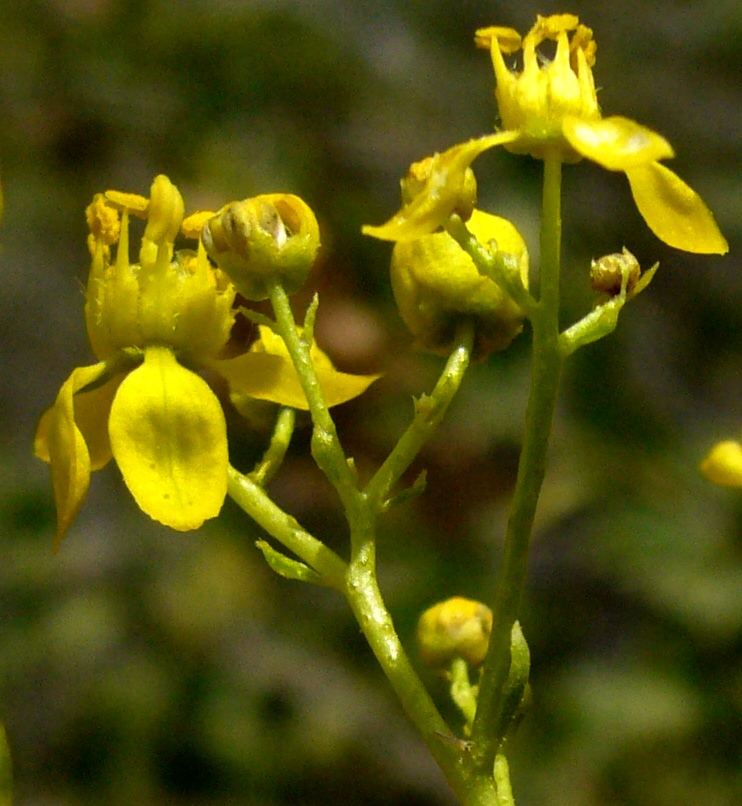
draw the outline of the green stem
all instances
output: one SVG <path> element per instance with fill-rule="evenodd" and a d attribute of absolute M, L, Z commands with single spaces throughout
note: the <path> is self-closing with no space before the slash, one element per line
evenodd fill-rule
<path fill-rule="evenodd" d="M 442 416 L 459 385 L 468 364 L 473 342 L 473 327 L 465 326 L 458 335 L 459 343 L 431 397 L 418 401 L 416 419 L 403 437 L 403 446 L 372 480 L 369 491 L 359 492 L 354 469 L 346 459 L 313 366 L 307 341 L 298 334 L 286 291 L 277 282 L 269 290 L 278 328 L 299 376 L 313 419 L 312 452 L 316 462 L 336 488 L 343 502 L 351 534 L 351 561 L 347 566 L 321 543 L 301 529 L 296 521 L 273 505 L 256 484 L 234 472 L 230 472 L 230 493 L 264 528 L 318 571 L 332 584 L 342 590 L 370 646 L 406 711 L 464 806 L 493 806 L 496 797 L 495 784 L 491 772 L 487 779 L 477 775 L 469 752 L 458 745 L 404 651 L 378 586 L 376 571 L 375 518 L 382 500 L 407 467 Z M 338 562 L 346 569 L 342 588 L 337 583 Z"/>
<path fill-rule="evenodd" d="M 501 736 L 497 735 L 510 663 L 511 632 L 519 613 L 527 576 L 530 539 L 539 495 L 545 473 L 546 459 L 561 370 L 561 356 L 559 346 L 559 299 L 561 232 L 561 163 L 556 155 L 550 154 L 545 157 L 541 235 L 540 296 L 538 306 L 531 313 L 533 328 L 533 350 L 530 394 L 526 414 L 524 441 L 506 535 L 502 561 L 495 588 L 493 611 L 493 629 L 481 679 L 477 713 L 472 731 L 473 755 L 481 773 L 491 775 Z"/>
<path fill-rule="evenodd" d="M 346 459 L 323 392 L 318 380 L 310 355 L 310 345 L 299 335 L 288 296 L 280 282 L 273 282 L 268 291 L 276 318 L 277 327 L 284 341 L 299 378 L 308 403 L 313 422 L 312 453 L 316 462 L 337 490 L 348 512 L 356 510 L 359 494 L 354 471 Z"/>
<path fill-rule="evenodd" d="M 476 713 L 477 699 L 477 688 L 471 684 L 468 665 L 464 658 L 458 657 L 453 660 L 449 671 L 450 679 L 450 692 L 451 698 L 464 717 L 467 730 L 470 731 Z"/>
<path fill-rule="evenodd" d="M 345 576 L 347 565 L 342 559 L 320 541 L 302 528 L 296 519 L 286 513 L 271 500 L 262 488 L 251 479 L 230 466 L 228 473 L 228 492 L 231 498 L 268 533 L 299 557 L 322 576 L 326 584 L 345 594 Z"/>
<path fill-rule="evenodd" d="M 495 760 L 494 767 L 494 773 L 497 789 L 497 806 L 515 806 L 511 785 L 509 765 L 505 754 L 498 753 Z"/>
<path fill-rule="evenodd" d="M 346 575 L 348 601 L 369 645 L 407 713 L 462 804 L 469 806 L 495 806 L 494 779 L 489 785 L 477 778 L 468 749 L 462 748 L 441 716 L 422 682 L 412 666 L 395 630 L 391 616 L 384 602 L 377 583 L 375 561 L 374 511 L 367 506 L 366 517 L 353 522 L 353 556 Z"/>
<path fill-rule="evenodd" d="M 469 364 L 474 340 L 474 323 L 470 320 L 465 320 L 459 327 L 456 334 L 455 345 L 439 378 L 430 396 L 424 395 L 416 401 L 414 418 L 392 451 L 367 485 L 364 491 L 372 506 L 378 509 L 383 505 L 385 499 L 427 441 L 444 416 L 453 398 L 460 387 Z"/>
<path fill-rule="evenodd" d="M 528 314 L 537 306 L 536 301 L 522 283 L 519 271 L 519 261 L 518 256 L 492 250 L 481 243 L 468 229 L 466 225 L 458 215 L 454 214 L 446 224 L 446 230 L 470 256 L 480 274 L 490 278 L 498 285 Z"/>

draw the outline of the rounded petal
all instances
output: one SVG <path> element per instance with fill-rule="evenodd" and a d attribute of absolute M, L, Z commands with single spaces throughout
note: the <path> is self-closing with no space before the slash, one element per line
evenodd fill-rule
<path fill-rule="evenodd" d="M 114 398 L 109 421 L 109 432 L 113 453 L 128 487 L 140 508 L 155 520 L 180 531 L 196 529 L 207 519 L 218 515 L 226 494 L 228 459 L 225 419 L 219 401 L 203 379 L 178 364 L 173 353 L 166 347 L 151 347 L 146 350 L 144 363 L 126 377 Z"/>
<path fill-rule="evenodd" d="M 672 147 L 662 136 L 632 120 L 620 116 L 616 116 L 594 120 L 588 120 L 568 115 L 562 123 L 563 134 L 573 148 L 582 156 L 591 160 L 612 171 L 622 171 L 675 156 Z"/>
<path fill-rule="evenodd" d="M 668 245 L 688 252 L 706 254 L 726 254 L 729 248 L 710 211 L 698 194 L 669 169 L 657 163 L 650 163 L 649 165 L 633 168 L 626 172 L 637 208 L 654 234 Z"/>
<path fill-rule="evenodd" d="M 742 445 L 736 441 L 726 441 L 716 444 L 700 465 L 700 471 L 705 478 L 714 483 L 723 486 L 742 487 Z"/>
<path fill-rule="evenodd" d="M 517 139 L 518 132 L 505 131 L 475 139 L 454 146 L 438 156 L 435 167 L 424 189 L 387 222 L 380 226 L 363 226 L 362 233 L 382 240 L 395 241 L 413 240 L 436 231 L 448 218 L 456 207 L 465 179 L 466 170 L 477 156 L 496 145 L 509 143 Z"/>
<path fill-rule="evenodd" d="M 91 471 L 90 453 L 83 432 L 76 422 L 75 392 L 100 379 L 106 372 L 105 362 L 92 366 L 75 369 L 61 388 L 54 405 L 41 417 L 34 441 L 34 453 L 40 458 L 50 463 L 57 515 L 57 534 L 54 551 L 79 511 L 88 491 Z"/>

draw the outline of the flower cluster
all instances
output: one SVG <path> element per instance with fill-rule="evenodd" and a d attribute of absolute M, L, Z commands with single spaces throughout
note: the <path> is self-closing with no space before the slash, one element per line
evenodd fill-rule
<path fill-rule="evenodd" d="M 503 131 L 457 145 L 435 157 L 436 167 L 416 197 L 404 203 L 400 211 L 381 227 L 364 227 L 365 234 L 391 241 L 409 240 L 438 230 L 454 211 L 463 188 L 465 171 L 482 152 L 499 144 L 512 152 L 542 159 L 553 156 L 563 162 L 575 162 L 584 157 L 611 171 L 625 172 L 639 212 L 655 235 L 669 245 L 687 252 L 725 254 L 729 247 L 702 199 L 672 171 L 659 162 L 674 156 L 673 148 L 662 136 L 628 118 L 617 116 L 602 118 L 592 73 L 597 48 L 590 29 L 580 24 L 576 15 L 564 14 L 540 17 L 525 38 L 510 28 L 490 27 L 476 31 L 475 44 L 490 51 L 496 78 L 496 95 Z M 510 71 L 503 58 L 522 50 L 523 70 Z M 548 40 L 557 42 L 553 60 L 541 55 L 537 49 Z"/>
<path fill-rule="evenodd" d="M 235 319 L 235 286 L 229 276 L 210 262 L 202 238 L 194 249 L 174 250 L 174 241 L 181 230 L 186 237 L 199 238 L 202 227 L 214 218 L 213 213 L 197 213 L 185 220 L 182 195 L 165 175 L 155 178 L 149 198 L 115 191 L 97 194 L 85 212 L 90 230 L 88 243 L 92 259 L 86 295 L 85 316 L 90 343 L 99 363 L 74 369 L 61 388 L 53 406 L 42 415 L 35 438 L 35 455 L 50 463 L 58 517 L 58 542 L 71 524 L 87 495 L 91 473 L 115 458 L 128 487 L 140 508 L 154 519 L 177 530 L 192 530 L 219 513 L 227 491 L 228 453 L 225 419 L 221 403 L 197 370 L 207 368 L 226 378 L 233 398 L 252 397 L 298 408 L 308 407 L 282 338 L 262 327 L 259 339 L 247 353 L 226 360 L 222 355 Z M 331 406 L 361 394 L 377 376 L 353 376 L 337 372 L 316 344 L 313 349 L 318 379 Z M 130 263 L 129 218 L 133 216 L 147 219 L 137 263 Z M 277 210 L 296 209 L 296 197 L 271 196 Z M 274 222 L 273 231 L 280 241 L 276 253 L 292 239 Z M 269 249 L 263 232 L 256 229 L 264 252 Z"/>

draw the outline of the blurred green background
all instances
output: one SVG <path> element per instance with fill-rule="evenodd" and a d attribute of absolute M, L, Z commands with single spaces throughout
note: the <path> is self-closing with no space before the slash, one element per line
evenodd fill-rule
<path fill-rule="evenodd" d="M 154 174 L 168 172 L 193 211 L 263 192 L 290 191 L 308 200 L 320 219 L 325 249 L 299 306 L 320 290 L 319 340 L 343 370 L 386 372 L 368 394 L 336 410 L 341 436 L 364 474 L 379 464 L 412 414 L 411 396 L 431 387 L 442 361 L 415 353 L 393 306 L 387 272 L 390 246 L 360 236 L 360 224 L 383 222 L 398 206 L 398 180 L 411 161 L 492 129 L 496 119 L 490 58 L 471 43 L 475 28 L 498 23 L 526 32 L 539 12 L 573 11 L 595 30 L 599 48 L 595 71 L 603 112 L 629 116 L 665 134 L 677 148 L 672 167 L 705 197 L 731 244 L 727 258 L 689 256 L 658 243 L 635 211 L 625 178 L 584 162 L 565 171 L 565 323 L 589 310 L 588 260 L 628 245 L 645 268 L 659 259 L 660 271 L 648 291 L 624 311 L 617 334 L 578 353 L 567 369 L 536 533 L 524 625 L 532 650 L 535 706 L 513 746 L 512 765 L 518 806 L 731 806 L 742 802 L 742 493 L 714 488 L 698 477 L 696 465 L 713 441 L 736 436 L 742 424 L 742 81 L 739 68 L 742 16 L 738 0 L 521 2 L 486 0 L 212 0 L 19 0 L 0 9 L 0 152 L 7 207 L 1 236 L 0 523 L 0 710 L 13 750 L 18 804 L 328 804 L 445 806 L 453 800 L 392 695 L 338 595 L 276 578 L 253 545 L 260 532 L 228 501 L 221 517 L 195 533 L 168 532 L 138 512 L 113 464 L 94 476 L 90 496 L 57 557 L 51 554 L 54 515 L 48 469 L 29 452 L 36 421 L 72 368 L 92 361 L 81 316 L 88 258 L 83 210 L 95 192 L 111 188 L 146 194 Z M 413 469 L 428 468 L 429 492 L 383 518 L 379 548 L 383 591 L 408 646 L 420 611 L 450 594 L 489 599 L 516 467 L 527 383 L 527 333 L 508 350 L 473 369 L 449 417 Z M 536 267 L 540 163 L 499 151 L 477 160 L 481 207 L 512 218 L 527 237 Z M 276 500 L 339 551 L 345 552 L 345 526 L 331 490 L 310 462 L 305 427 L 271 489 Z M 247 470 L 265 445 L 265 434 L 229 414 L 233 462 Z M 443 684 L 428 675 L 431 687 L 446 709 Z"/>

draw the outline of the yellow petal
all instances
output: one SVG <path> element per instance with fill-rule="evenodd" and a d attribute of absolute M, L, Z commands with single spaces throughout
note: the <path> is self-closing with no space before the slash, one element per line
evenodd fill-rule
<path fill-rule="evenodd" d="M 579 154 L 612 171 L 622 171 L 674 156 L 673 148 L 662 136 L 632 120 L 620 116 L 616 116 L 595 120 L 588 120 L 571 116 L 564 118 L 562 126 L 563 133 L 570 144 Z"/>
<path fill-rule="evenodd" d="M 54 551 L 58 549 L 61 539 L 78 513 L 88 491 L 91 469 L 90 453 L 82 432 L 75 421 L 75 392 L 102 377 L 106 370 L 106 364 L 102 362 L 96 365 L 75 369 L 61 388 L 53 407 L 42 416 L 34 439 L 34 451 L 37 456 L 50 463 L 57 513 L 57 534 Z"/>
<path fill-rule="evenodd" d="M 228 380 L 232 394 L 243 395 L 307 411 L 309 407 L 298 376 L 290 360 L 266 353 L 252 352 L 228 361 L 211 362 L 213 367 Z M 329 407 L 339 405 L 360 395 L 382 375 L 356 375 L 339 372 L 333 368 L 325 369 L 315 361 L 317 377 Z"/>
<path fill-rule="evenodd" d="M 395 241 L 413 240 L 436 231 L 449 217 L 456 207 L 464 182 L 466 170 L 477 156 L 492 147 L 514 141 L 519 133 L 506 131 L 468 141 L 454 146 L 438 156 L 433 170 L 423 190 L 386 223 L 380 226 L 363 226 L 362 233 L 382 240 Z"/>
<path fill-rule="evenodd" d="M 277 403 L 299 409 L 308 410 L 308 405 L 296 372 L 290 361 L 264 352 L 250 352 L 230 360 L 211 362 L 211 366 L 228 381 L 231 393 Z"/>
<path fill-rule="evenodd" d="M 700 465 L 700 471 L 709 481 L 722 486 L 742 487 L 742 445 L 736 441 L 723 441 L 714 447 Z"/>
<path fill-rule="evenodd" d="M 144 363 L 126 377 L 118 390 L 111 409 L 109 428 L 112 450 L 127 485 L 140 508 L 154 519 L 175 529 L 183 531 L 197 528 L 207 519 L 218 515 L 226 494 L 228 459 L 225 420 L 219 401 L 203 379 L 178 364 L 173 354 L 167 347 L 147 347 Z"/>
<path fill-rule="evenodd" d="M 102 468 L 109 462 L 112 456 L 108 432 L 108 419 L 112 402 L 118 388 L 124 378 L 124 374 L 117 374 L 104 384 L 88 392 L 73 392 L 74 420 L 84 439 L 90 456 L 90 470 L 94 471 Z M 45 411 L 40 419 L 34 441 L 34 454 L 47 463 L 51 461 L 49 451 L 49 437 L 55 416 L 55 406 Z M 82 388 L 91 381 L 80 383 L 76 386 Z"/>
<path fill-rule="evenodd" d="M 117 374 L 101 386 L 91 391 L 75 394 L 74 401 L 75 420 L 86 442 L 90 456 L 91 471 L 102 469 L 110 460 L 112 455 L 108 431 L 108 421 L 112 403 L 118 389 L 124 378 L 124 374 Z"/>
<path fill-rule="evenodd" d="M 636 205 L 648 225 L 658 238 L 675 248 L 694 253 L 709 254 L 726 254 L 729 248 L 714 219 L 712 214 L 698 194 L 669 169 L 656 162 L 648 165 L 634 168 L 626 171 Z"/>

